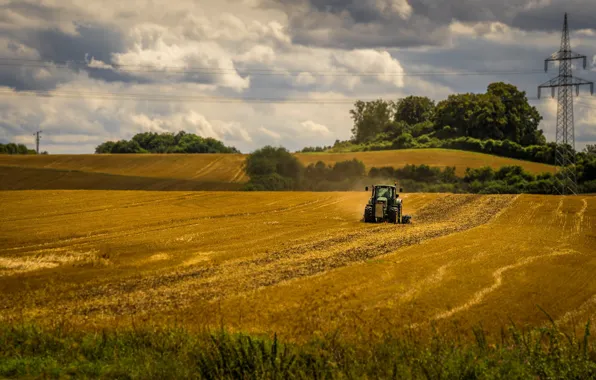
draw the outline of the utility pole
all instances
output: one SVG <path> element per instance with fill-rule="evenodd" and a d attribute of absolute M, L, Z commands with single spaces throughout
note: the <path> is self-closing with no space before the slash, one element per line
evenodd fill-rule
<path fill-rule="evenodd" d="M 549 62 L 559 62 L 559 75 L 538 87 L 538 98 L 540 98 L 542 88 L 552 88 L 552 98 L 558 89 L 558 100 L 556 134 L 556 145 L 555 160 L 556 172 L 555 179 L 557 192 L 562 195 L 577 194 L 577 178 L 575 162 L 575 147 L 572 86 L 576 88 L 576 95 L 579 95 L 579 86 L 584 85 L 590 85 L 591 94 L 594 94 L 594 83 L 572 76 L 572 60 L 583 59 L 583 66 L 585 70 L 587 63 L 586 56 L 571 52 L 567 13 L 565 13 L 560 50 L 544 61 L 545 72 L 547 71 Z"/>
<path fill-rule="evenodd" d="M 35 135 L 36 137 L 36 150 L 37 154 L 39 154 L 39 150 L 41 135 L 40 135 L 42 131 L 41 130 L 36 132 L 32 135 Z"/>

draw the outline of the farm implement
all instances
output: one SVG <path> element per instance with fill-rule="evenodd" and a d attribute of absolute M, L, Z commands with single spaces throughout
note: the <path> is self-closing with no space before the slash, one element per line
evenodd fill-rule
<path fill-rule="evenodd" d="M 396 186 L 388 185 L 374 185 L 372 188 L 372 194 L 364 210 L 364 223 L 370 223 L 387 222 L 397 224 L 409 224 L 411 219 L 411 215 L 402 215 L 402 201 L 399 197 Z M 401 192 L 404 190 L 400 188 L 399 191 Z M 366 187 L 366 191 L 368 191 L 369 187 Z"/>

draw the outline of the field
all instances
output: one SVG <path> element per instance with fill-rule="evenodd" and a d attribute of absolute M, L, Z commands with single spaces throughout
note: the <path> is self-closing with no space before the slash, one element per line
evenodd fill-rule
<path fill-rule="evenodd" d="M 371 225 L 360 222 L 368 192 L 325 193 L 93 191 L 0 191 L 3 212 L 0 216 L 0 322 L 32 320 L 42 324 L 63 319 L 81 327 L 110 327 L 169 321 L 194 329 L 224 325 L 229 329 L 250 332 L 276 332 L 287 339 L 299 341 L 334 331 L 357 335 L 403 328 L 426 328 L 432 322 L 456 323 L 464 329 L 480 322 L 494 333 L 511 319 L 519 323 L 536 325 L 548 321 L 540 306 L 559 323 L 583 322 L 596 316 L 596 197 L 588 196 L 404 194 L 405 212 L 414 216 L 412 225 Z"/>
<path fill-rule="evenodd" d="M 248 179 L 243 170 L 243 166 L 246 156 L 238 154 L 200 154 L 188 155 L 180 154 L 164 155 L 152 154 L 142 155 L 62 155 L 16 156 L 0 155 L 0 190 L 55 189 L 120 190 L 177 190 L 181 191 L 202 190 L 239 190 Z M 455 166 L 458 174 L 462 175 L 467 167 L 476 168 L 487 165 L 496 168 L 507 165 L 519 165 L 533 173 L 554 172 L 553 166 L 483 154 L 463 151 L 436 149 L 423 149 L 419 150 L 406 150 L 331 154 L 327 153 L 312 153 L 296 154 L 305 165 L 321 160 L 330 164 L 339 161 L 355 158 L 363 161 L 368 168 L 386 166 L 401 167 L 407 164 L 425 164 L 438 167 Z"/>
<path fill-rule="evenodd" d="M 463 175 L 467 167 L 476 168 L 487 166 L 497 169 L 503 166 L 514 165 L 522 166 L 526 170 L 535 174 L 546 172 L 554 172 L 554 167 L 550 165 L 473 152 L 444 149 L 406 149 L 402 150 L 378 151 L 347 153 L 302 153 L 297 155 L 302 162 L 307 165 L 321 160 L 330 164 L 340 161 L 349 160 L 356 158 L 364 162 L 367 168 L 387 166 L 402 167 L 408 164 L 420 165 L 424 164 L 435 167 L 455 166 L 457 175 Z"/>

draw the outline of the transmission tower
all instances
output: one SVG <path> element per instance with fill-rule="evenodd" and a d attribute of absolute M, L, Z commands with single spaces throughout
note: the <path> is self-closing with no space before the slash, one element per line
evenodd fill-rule
<path fill-rule="evenodd" d="M 571 52 L 567 13 L 565 13 L 560 50 L 545 60 L 545 72 L 547 71 L 549 62 L 559 62 L 559 75 L 538 87 L 538 98 L 540 98 L 542 88 L 552 88 L 552 98 L 557 88 L 558 105 L 557 110 L 556 143 L 555 161 L 556 169 L 556 191 L 562 195 L 571 194 L 577 194 L 577 179 L 575 163 L 575 148 L 573 102 L 573 91 L 572 87 L 576 87 L 576 95 L 579 95 L 579 86 L 584 85 L 590 85 L 590 93 L 594 92 L 594 83 L 572 76 L 572 60 L 583 59 L 583 66 L 585 70 L 587 63 L 586 56 Z"/>
<path fill-rule="evenodd" d="M 40 144 L 41 134 L 42 131 L 41 130 L 36 132 L 32 135 L 36 136 L 36 151 L 38 155 L 39 153 L 39 148 Z"/>

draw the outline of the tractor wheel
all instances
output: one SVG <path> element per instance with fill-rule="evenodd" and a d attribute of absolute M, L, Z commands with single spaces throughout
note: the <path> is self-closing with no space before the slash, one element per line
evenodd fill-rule
<path fill-rule="evenodd" d="M 365 208 L 364 218 L 364 222 L 367 223 L 374 223 L 375 221 L 375 219 L 373 213 L 373 209 L 371 208 L 367 208 L 366 210 Z"/>
<path fill-rule="evenodd" d="M 388 218 L 390 223 L 397 224 L 399 220 L 398 219 L 398 212 L 395 210 L 390 210 L 388 214 Z"/>

